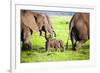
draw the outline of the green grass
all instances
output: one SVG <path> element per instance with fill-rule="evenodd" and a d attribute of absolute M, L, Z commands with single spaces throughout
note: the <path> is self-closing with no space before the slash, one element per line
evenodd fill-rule
<path fill-rule="evenodd" d="M 83 45 L 80 49 L 80 51 L 78 52 L 73 51 L 71 45 L 72 45 L 70 40 L 68 41 L 69 45 L 68 43 L 68 49 L 64 52 L 59 52 L 55 51 L 49 52 L 49 53 L 45 51 L 45 41 L 46 41 L 44 37 L 40 36 L 39 37 L 39 32 L 37 32 L 33 34 L 30 38 L 30 40 L 33 46 L 32 50 L 28 51 L 21 51 L 21 63 L 37 62 L 41 62 L 56 61 L 62 61 L 77 60 L 88 60 L 90 56 L 89 55 L 90 51 L 89 53 L 89 42 L 91 41 L 88 41 L 85 43 Z M 64 46 L 65 45 L 67 41 L 68 35 L 69 29 L 68 31 L 69 23 L 69 22 L 71 18 L 71 16 L 52 16 L 51 19 L 53 27 L 57 35 L 56 39 L 60 39 L 61 40 L 64 42 Z"/>

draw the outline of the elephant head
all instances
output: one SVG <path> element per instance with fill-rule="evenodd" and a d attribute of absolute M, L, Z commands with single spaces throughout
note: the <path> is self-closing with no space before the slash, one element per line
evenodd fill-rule
<path fill-rule="evenodd" d="M 56 34 L 52 26 L 49 16 L 45 14 L 41 13 L 33 12 L 33 14 L 35 18 L 38 28 L 39 28 L 40 36 L 42 35 L 42 31 L 46 32 L 45 33 L 45 37 L 47 37 L 47 33 L 50 33 L 48 34 L 53 35 L 53 33 L 56 38 Z"/>

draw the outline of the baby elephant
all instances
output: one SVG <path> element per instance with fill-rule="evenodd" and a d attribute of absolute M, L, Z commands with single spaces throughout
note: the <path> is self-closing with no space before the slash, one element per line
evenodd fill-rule
<path fill-rule="evenodd" d="M 49 52 L 53 49 L 57 50 L 59 52 L 63 49 L 64 51 L 64 44 L 62 40 L 59 40 L 53 39 L 50 37 L 46 39 L 46 50 Z"/>

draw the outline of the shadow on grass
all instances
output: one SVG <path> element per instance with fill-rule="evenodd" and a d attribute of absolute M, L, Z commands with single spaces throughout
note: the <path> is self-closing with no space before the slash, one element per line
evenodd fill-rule
<path fill-rule="evenodd" d="M 83 45 L 82 48 L 87 49 L 91 48 L 90 47 L 90 45 Z"/>
<path fill-rule="evenodd" d="M 90 50 L 89 52 L 90 46 L 88 45 L 83 45 L 80 49 L 80 53 L 83 54 L 89 54 Z"/>
<path fill-rule="evenodd" d="M 79 51 L 80 54 L 84 54 L 84 55 L 89 53 L 90 51 L 89 52 L 90 45 L 85 45 L 81 46 L 81 47 Z M 67 47 L 66 51 L 73 51 L 72 46 L 73 45 L 68 45 L 68 49 Z"/>
<path fill-rule="evenodd" d="M 31 48 L 33 49 L 29 51 L 33 52 L 42 53 L 46 52 L 46 51 L 45 47 L 37 45 L 35 45 Z M 88 49 L 89 49 L 90 46 L 88 45 L 83 45 L 80 49 L 80 53 L 85 54 L 86 54 Z M 68 45 L 68 48 L 64 50 L 67 51 L 73 51 L 72 46 L 73 45 Z M 30 54 L 29 53 L 29 55 L 30 55 Z"/>
<path fill-rule="evenodd" d="M 73 50 L 72 47 L 72 45 L 68 45 L 68 47 L 67 49 L 65 45 L 66 51 L 69 50 L 67 51 Z"/>
<path fill-rule="evenodd" d="M 32 51 L 35 52 L 42 53 L 46 52 L 46 49 L 44 47 L 38 46 L 33 46 Z"/>

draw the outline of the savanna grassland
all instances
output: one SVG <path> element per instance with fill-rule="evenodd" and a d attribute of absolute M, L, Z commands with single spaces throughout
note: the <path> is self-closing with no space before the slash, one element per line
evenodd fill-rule
<path fill-rule="evenodd" d="M 54 61 L 63 61 L 78 60 L 88 60 L 90 56 L 89 55 L 90 51 L 89 50 L 89 42 L 91 41 L 88 41 L 81 46 L 83 47 L 81 47 L 79 52 L 77 52 L 73 51 L 71 45 L 72 45 L 70 39 L 68 42 L 68 50 L 67 48 L 65 52 L 61 51 L 63 52 L 51 51 L 53 52 L 46 52 L 45 49 L 45 41 L 46 41 L 44 37 L 43 36 L 39 36 L 39 32 L 36 32 L 35 34 L 34 32 L 30 38 L 30 42 L 31 41 L 33 47 L 32 50 L 28 51 L 21 51 L 21 56 L 20 60 L 21 58 L 21 63 L 25 63 L 38 62 L 46 62 L 51 61 L 49 62 Z M 54 29 L 54 30 L 56 33 L 56 39 L 59 39 L 63 41 L 65 46 L 67 41 L 69 29 L 69 22 L 71 18 L 71 16 L 52 16 L 50 17 L 52 24 L 52 25 Z"/>

